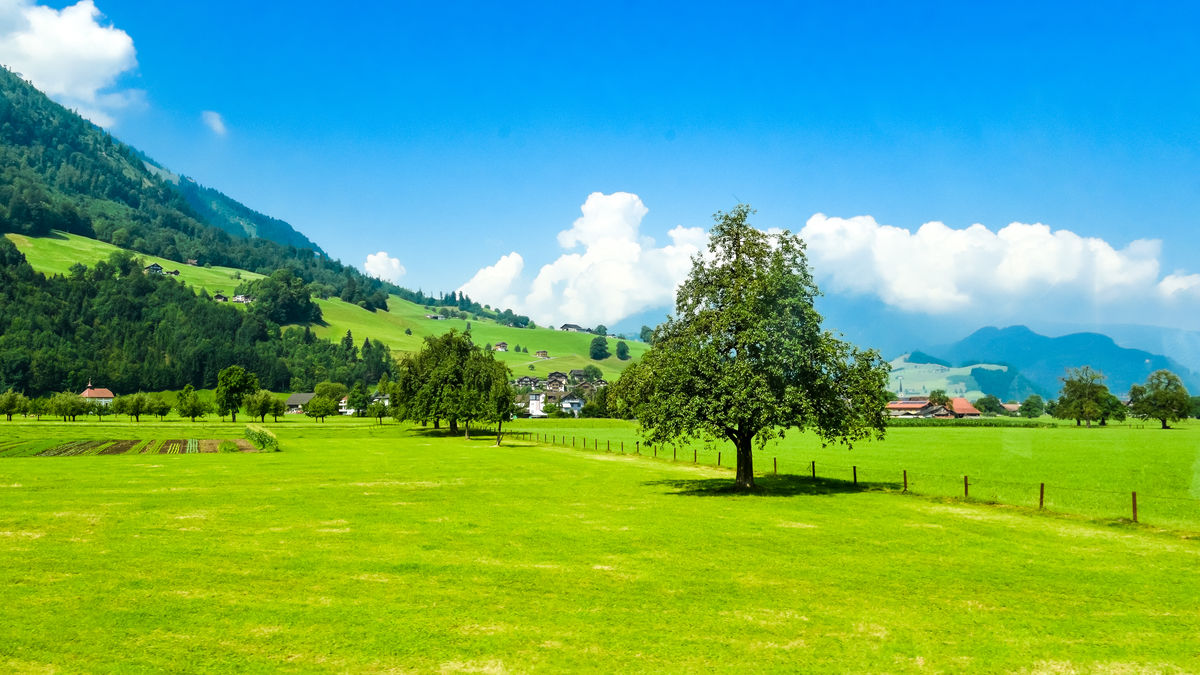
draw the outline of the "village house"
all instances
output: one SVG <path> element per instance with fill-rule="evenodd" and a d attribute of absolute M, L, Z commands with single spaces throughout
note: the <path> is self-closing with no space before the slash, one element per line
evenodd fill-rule
<path fill-rule="evenodd" d="M 1019 414 L 1021 405 L 1017 403 L 1003 403 L 1002 406 L 1005 410 L 1007 412 L 1014 415 Z"/>
<path fill-rule="evenodd" d="M 114 398 L 113 392 L 106 388 L 94 388 L 91 381 L 89 380 L 87 387 L 84 391 L 80 393 L 80 397 L 89 402 L 96 402 L 105 405 L 111 405 Z"/>
<path fill-rule="evenodd" d="M 390 396 L 386 393 L 377 392 L 371 396 L 371 403 L 381 403 L 384 407 L 390 406 Z"/>
<path fill-rule="evenodd" d="M 152 263 L 144 268 L 144 273 L 151 274 L 163 274 L 163 268 L 160 264 L 156 263 Z"/>
<path fill-rule="evenodd" d="M 584 404 L 584 400 L 580 397 L 572 394 L 561 399 L 559 403 L 563 412 L 569 412 L 577 418 Z"/>
<path fill-rule="evenodd" d="M 535 357 L 543 359 L 549 358 L 548 350 L 539 350 L 535 352 Z"/>
<path fill-rule="evenodd" d="M 221 293 L 216 293 L 213 297 L 213 301 L 221 303 L 228 302 L 229 298 Z"/>
<path fill-rule="evenodd" d="M 313 391 L 306 393 L 295 393 L 289 396 L 285 403 L 288 414 L 298 414 L 303 413 L 303 407 L 317 395 Z"/>
<path fill-rule="evenodd" d="M 886 406 L 886 412 L 890 417 L 899 418 L 922 418 L 947 417 L 952 414 L 945 407 L 931 403 L 927 397 L 913 397 L 889 402 Z"/>
<path fill-rule="evenodd" d="M 431 320 L 444 320 L 447 318 L 438 314 L 426 314 L 424 318 Z"/>
<path fill-rule="evenodd" d="M 348 396 L 345 396 L 340 399 L 338 406 L 338 414 L 343 415 L 353 415 L 358 411 L 348 406 Z"/>
<path fill-rule="evenodd" d="M 248 304 L 253 302 L 253 298 L 249 296 L 243 295 L 235 295 L 233 298 L 233 302 L 243 304 Z"/>
<path fill-rule="evenodd" d="M 980 411 L 973 406 L 966 398 L 960 397 L 951 398 L 951 411 L 954 416 L 958 418 L 979 418 L 981 415 Z"/>
<path fill-rule="evenodd" d="M 501 352 L 507 352 L 508 346 L 506 342 L 497 342 L 494 346 L 494 351 Z"/>
<path fill-rule="evenodd" d="M 526 407 L 531 418 L 544 418 L 548 416 L 544 411 L 545 397 L 545 393 L 536 392 L 528 394 Z"/>
<path fill-rule="evenodd" d="M 587 376 L 584 370 L 580 369 L 572 369 L 569 373 L 569 379 L 578 382 L 585 381 Z"/>
<path fill-rule="evenodd" d="M 571 332 L 585 332 L 585 329 L 575 324 L 568 324 L 570 323 L 560 326 L 560 331 Z"/>
<path fill-rule="evenodd" d="M 516 386 L 521 387 L 526 387 L 535 388 L 542 384 L 539 378 L 532 376 L 523 376 L 515 381 Z"/>

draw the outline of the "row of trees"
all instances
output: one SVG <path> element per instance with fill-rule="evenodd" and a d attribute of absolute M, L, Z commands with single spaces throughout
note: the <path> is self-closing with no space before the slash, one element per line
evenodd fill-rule
<path fill-rule="evenodd" d="M 1106 376 L 1088 366 L 1071 369 L 1062 379 L 1063 386 L 1058 399 L 1046 401 L 1034 393 L 1021 402 L 1018 414 L 1023 417 L 1034 418 L 1049 414 L 1059 419 L 1075 420 L 1077 425 L 1090 426 L 1094 421 L 1103 426 L 1110 420 L 1121 422 L 1131 415 L 1142 420 L 1156 419 L 1163 429 L 1168 429 L 1170 423 L 1195 415 L 1200 417 L 1200 400 L 1190 396 L 1181 379 L 1169 370 L 1159 370 L 1151 373 L 1145 384 L 1131 386 L 1127 405 L 1114 395 L 1103 382 Z M 972 403 L 982 414 L 1011 414 L 994 395 L 986 395 Z M 950 400 L 942 390 L 936 390 L 929 395 L 932 403 L 949 406 Z"/>

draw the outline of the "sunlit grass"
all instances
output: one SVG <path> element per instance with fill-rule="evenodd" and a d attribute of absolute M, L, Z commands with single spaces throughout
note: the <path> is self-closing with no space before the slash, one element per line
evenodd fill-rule
<path fill-rule="evenodd" d="M 284 447 L 281 453 L 0 459 L 0 625 L 6 626 L 0 661 L 10 671 L 530 671 L 1028 671 L 1197 671 L 1200 580 L 1194 573 L 1200 542 L 1139 528 L 866 490 L 835 480 L 763 476 L 759 496 L 729 494 L 730 472 L 636 457 L 511 443 L 496 449 L 493 437 L 449 438 L 400 425 L 341 419 L 322 424 L 293 418 L 273 425 Z M 68 437 L 176 438 L 236 436 L 241 424 L 99 423 L 0 423 L 0 439 Z M 610 422 L 589 428 L 614 433 L 622 427 Z"/>

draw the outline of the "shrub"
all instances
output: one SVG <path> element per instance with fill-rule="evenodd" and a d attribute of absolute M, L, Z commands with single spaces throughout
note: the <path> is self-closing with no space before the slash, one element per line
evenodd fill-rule
<path fill-rule="evenodd" d="M 256 426 L 246 426 L 244 436 L 261 451 L 268 452 L 276 452 L 280 450 L 277 438 L 273 433 L 264 428 Z"/>
<path fill-rule="evenodd" d="M 219 452 L 224 453 L 238 452 L 239 448 L 235 442 L 228 440 L 224 440 L 219 443 L 218 450 Z"/>

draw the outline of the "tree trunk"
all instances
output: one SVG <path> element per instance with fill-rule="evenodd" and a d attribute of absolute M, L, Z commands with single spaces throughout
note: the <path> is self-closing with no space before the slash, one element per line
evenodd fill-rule
<path fill-rule="evenodd" d="M 499 448 L 501 444 L 502 432 L 502 420 L 498 422 L 496 440 L 495 446 Z"/>
<path fill-rule="evenodd" d="M 752 437 L 744 436 L 737 439 L 736 449 L 737 453 L 735 487 L 741 489 L 751 489 L 755 487 L 753 467 L 752 442 Z"/>
<path fill-rule="evenodd" d="M 451 419 L 448 421 L 449 425 L 449 430 L 452 435 L 457 435 L 458 429 L 457 419 Z"/>
<path fill-rule="evenodd" d="M 469 419 L 465 421 L 465 439 L 470 441 L 470 421 Z"/>
<path fill-rule="evenodd" d="M 235 410 L 231 412 L 231 421 L 232 423 L 236 423 L 236 417 L 237 411 Z"/>
<path fill-rule="evenodd" d="M 438 419 L 434 419 L 433 424 L 433 428 L 436 430 L 440 428 L 440 420 Z"/>
<path fill-rule="evenodd" d="M 1170 428 L 1168 425 L 1168 420 L 1165 418 L 1160 418 L 1161 426 L 1161 428 L 1165 430 Z"/>

